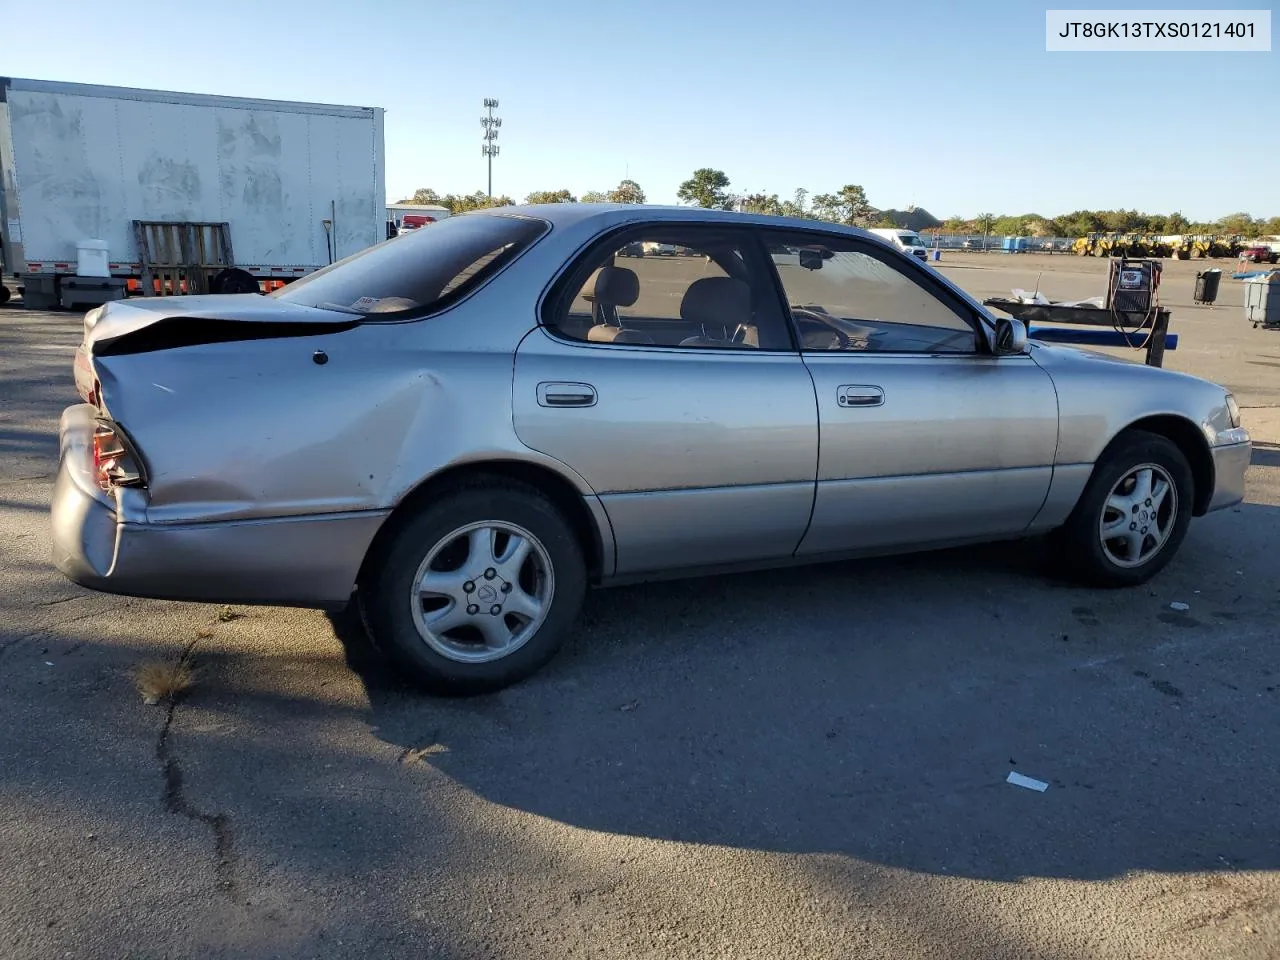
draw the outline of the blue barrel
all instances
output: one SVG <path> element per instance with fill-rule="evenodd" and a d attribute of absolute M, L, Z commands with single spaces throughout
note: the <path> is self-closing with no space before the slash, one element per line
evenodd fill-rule
<path fill-rule="evenodd" d="M 935 249 L 932 251 L 932 255 L 931 259 L 936 262 L 941 260 L 941 249 Z"/>

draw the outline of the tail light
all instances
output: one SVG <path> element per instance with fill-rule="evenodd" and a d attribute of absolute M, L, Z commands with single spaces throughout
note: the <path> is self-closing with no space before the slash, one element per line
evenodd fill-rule
<path fill-rule="evenodd" d="M 121 428 L 110 420 L 100 419 L 97 423 L 93 439 L 94 470 L 96 482 L 101 489 L 108 491 L 114 487 L 145 487 L 145 478 L 141 459 Z"/>

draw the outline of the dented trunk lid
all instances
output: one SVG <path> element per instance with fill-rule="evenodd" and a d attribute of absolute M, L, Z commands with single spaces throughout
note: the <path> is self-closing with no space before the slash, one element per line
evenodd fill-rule
<path fill-rule="evenodd" d="M 364 318 L 351 313 L 306 306 L 250 293 L 131 299 L 110 302 L 87 313 L 84 320 L 84 335 L 81 347 L 87 361 L 94 357 L 150 352 L 208 343 L 314 335 L 336 332 L 358 326 Z M 77 356 L 77 369 L 83 362 Z"/>

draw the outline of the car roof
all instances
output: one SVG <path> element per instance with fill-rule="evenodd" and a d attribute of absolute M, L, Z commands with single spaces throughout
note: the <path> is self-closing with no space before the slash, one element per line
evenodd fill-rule
<path fill-rule="evenodd" d="M 695 206 L 607 203 L 551 203 L 515 205 L 480 209 L 462 215 L 530 216 L 545 220 L 555 227 L 568 227 L 594 220 L 616 224 L 633 221 L 654 222 L 698 222 L 769 226 L 784 229 L 810 229 L 880 240 L 876 235 L 862 229 L 826 221 L 704 208 Z"/>

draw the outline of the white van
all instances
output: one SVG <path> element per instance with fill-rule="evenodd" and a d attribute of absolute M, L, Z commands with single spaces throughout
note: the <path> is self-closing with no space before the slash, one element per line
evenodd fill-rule
<path fill-rule="evenodd" d="M 875 235 L 900 250 L 927 262 L 928 256 L 928 248 L 917 232 L 901 229 L 876 228 L 869 231 L 871 234 Z"/>

